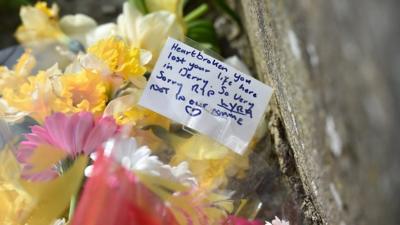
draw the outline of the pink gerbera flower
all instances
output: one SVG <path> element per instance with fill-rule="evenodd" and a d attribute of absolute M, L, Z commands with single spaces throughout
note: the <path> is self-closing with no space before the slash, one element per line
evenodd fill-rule
<path fill-rule="evenodd" d="M 62 113 L 56 113 L 46 118 L 43 126 L 34 125 L 31 129 L 31 133 L 25 135 L 26 140 L 20 143 L 17 154 L 17 157 L 20 162 L 24 164 L 25 168 L 29 170 L 33 165 L 28 165 L 28 159 L 39 145 L 49 145 L 66 152 L 67 156 L 73 159 L 80 154 L 88 155 L 93 152 L 107 140 L 112 137 L 115 136 L 119 129 L 117 125 L 112 117 L 104 117 L 96 119 L 92 113 L 86 112 L 80 112 L 69 116 Z M 53 169 L 36 175 L 30 175 L 28 179 L 47 179 L 57 175 L 56 169 Z"/>

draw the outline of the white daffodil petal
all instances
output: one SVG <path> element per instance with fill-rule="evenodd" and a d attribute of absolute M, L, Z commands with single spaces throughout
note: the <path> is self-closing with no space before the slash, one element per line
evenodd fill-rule
<path fill-rule="evenodd" d="M 128 44 L 134 47 L 147 50 L 152 53 L 152 57 L 148 54 L 143 54 L 141 61 L 142 65 L 147 65 L 152 68 L 168 36 L 180 40 L 184 39 L 184 29 L 182 23 L 178 23 L 177 15 L 169 9 L 161 11 L 154 12 L 144 15 L 135 7 L 133 5 L 126 2 L 123 7 L 123 13 L 117 18 L 118 33 Z M 172 4 L 176 5 L 178 4 L 174 3 Z M 174 5 L 172 8 L 176 8 Z"/>
<path fill-rule="evenodd" d="M 79 57 L 79 60 L 82 67 L 86 69 L 95 70 L 101 74 L 101 75 L 106 76 L 110 74 L 112 74 L 112 72 L 106 64 L 102 61 L 98 59 L 98 58 L 91 54 L 84 54 Z"/>
<path fill-rule="evenodd" d="M 138 100 L 139 100 L 139 96 L 134 94 L 128 94 L 130 95 L 125 95 L 114 99 L 108 104 L 104 111 L 104 116 L 111 116 L 125 111 L 129 108 L 137 104 Z"/>
<path fill-rule="evenodd" d="M 46 15 L 42 12 L 32 7 L 22 7 L 20 13 L 20 17 L 23 23 L 28 29 L 30 28 L 35 29 L 37 25 L 39 27 L 42 26 L 46 26 L 47 24 L 48 19 Z"/>
<path fill-rule="evenodd" d="M 137 23 L 137 30 L 141 31 L 139 35 L 140 44 L 140 48 L 142 48 L 151 51 L 153 55 L 153 59 L 151 61 L 151 66 L 157 60 L 159 53 L 163 46 L 166 40 L 169 36 L 177 39 L 181 39 L 183 32 L 179 32 L 179 26 L 176 20 L 175 15 L 170 13 L 166 11 L 162 11 L 150 14 L 149 14 L 144 17 L 139 21 Z"/>
<path fill-rule="evenodd" d="M 137 31 L 135 24 L 139 21 L 142 16 L 141 12 L 136 8 L 132 6 L 133 5 L 127 2 L 123 4 L 123 14 L 119 16 L 117 21 L 118 25 L 118 30 L 122 37 L 132 45 L 135 47 L 139 47 L 138 45 L 139 43 L 135 41 L 138 40 L 137 36 L 139 31 L 140 32 L 142 31 L 138 30 Z"/>
<path fill-rule="evenodd" d="M 91 31 L 96 28 L 97 24 L 95 20 L 90 17 L 83 14 L 78 14 L 74 15 L 67 15 L 61 18 L 60 23 L 60 27 L 63 32 L 68 36 L 73 39 L 78 41 L 82 44 L 86 46 L 86 35 Z"/>
<path fill-rule="evenodd" d="M 88 33 L 86 35 L 86 43 L 87 47 L 88 47 L 94 44 L 100 40 L 113 36 L 117 35 L 117 25 L 114 23 L 108 23 L 99 26 L 92 30 Z"/>
<path fill-rule="evenodd" d="M 150 51 L 143 49 L 141 49 L 140 52 L 140 59 L 141 65 L 145 65 L 149 63 L 151 61 L 152 57 L 152 53 Z"/>
<path fill-rule="evenodd" d="M 132 84 L 137 88 L 141 90 L 144 90 L 147 84 L 147 81 L 145 77 L 143 76 L 139 76 L 137 77 L 133 77 L 129 79 Z"/>
<path fill-rule="evenodd" d="M 60 26 L 63 32 L 69 36 L 73 36 L 79 34 L 85 34 L 91 30 L 95 28 L 96 28 L 97 24 L 95 20 L 88 16 L 83 14 L 77 14 L 75 15 L 69 15 L 63 16 L 60 20 Z"/>

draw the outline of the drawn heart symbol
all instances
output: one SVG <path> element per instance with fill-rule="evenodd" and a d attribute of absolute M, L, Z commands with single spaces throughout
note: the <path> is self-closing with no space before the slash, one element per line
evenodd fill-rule
<path fill-rule="evenodd" d="M 193 106 L 188 105 L 185 107 L 185 111 L 191 116 L 194 117 L 200 115 L 202 111 L 200 110 L 202 109 L 196 108 L 191 107 Z"/>

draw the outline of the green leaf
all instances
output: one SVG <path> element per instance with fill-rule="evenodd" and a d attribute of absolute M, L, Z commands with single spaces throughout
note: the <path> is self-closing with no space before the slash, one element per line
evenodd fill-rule
<path fill-rule="evenodd" d="M 184 17 L 184 21 L 187 23 L 197 19 L 205 14 L 208 10 L 208 5 L 205 3 L 203 3 L 195 9 L 189 13 Z"/>
<path fill-rule="evenodd" d="M 187 33 L 186 35 L 191 39 L 199 43 L 204 47 L 208 49 L 212 49 L 214 51 L 219 52 L 218 41 L 217 35 L 214 28 L 212 21 L 205 19 L 200 19 L 189 22 L 187 25 Z"/>

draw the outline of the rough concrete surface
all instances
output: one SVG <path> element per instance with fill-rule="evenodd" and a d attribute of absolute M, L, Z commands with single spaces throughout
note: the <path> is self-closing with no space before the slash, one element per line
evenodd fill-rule
<path fill-rule="evenodd" d="M 269 130 L 282 144 L 275 147 L 282 170 L 288 165 L 295 165 L 295 171 L 286 174 L 288 179 L 299 177 L 300 181 L 291 184 L 295 191 L 300 192 L 300 203 L 305 216 L 304 224 L 394 224 L 399 224 L 399 191 L 400 177 L 397 173 L 399 169 L 399 155 L 397 143 L 398 105 L 395 96 L 398 86 L 392 81 L 397 79 L 394 60 L 389 57 L 396 55 L 397 44 L 390 45 L 384 41 L 393 40 L 397 26 L 393 12 L 390 8 L 399 5 L 395 2 L 385 1 L 377 3 L 370 1 L 318 1 L 306 0 L 290 1 L 268 0 L 241 0 L 243 10 L 242 17 L 245 22 L 259 78 L 275 88 L 276 109 L 272 108 L 278 122 L 270 121 Z M 281 119 L 283 132 L 277 129 Z M 390 50 L 390 54 L 384 54 L 385 50 Z"/>

